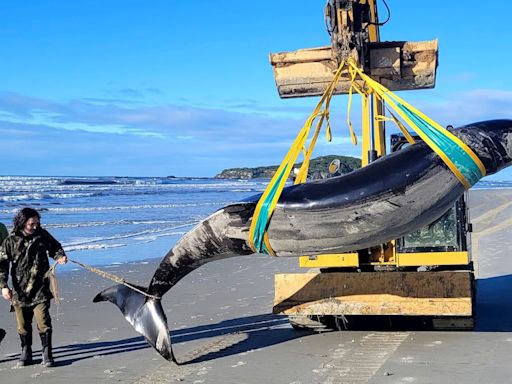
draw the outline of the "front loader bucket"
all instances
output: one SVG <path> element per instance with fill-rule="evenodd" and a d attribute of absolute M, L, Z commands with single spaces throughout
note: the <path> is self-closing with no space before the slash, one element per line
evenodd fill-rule
<path fill-rule="evenodd" d="M 388 42 L 368 43 L 369 55 L 364 71 L 374 79 L 392 91 L 411 89 L 433 88 L 435 84 L 438 52 L 438 44 L 437 40 L 418 42 Z M 290 52 L 270 53 L 270 59 L 278 91 L 280 97 L 285 98 L 315 96 L 322 95 L 325 90 L 330 83 L 338 67 L 338 62 L 333 57 L 332 48 L 328 46 L 315 48 L 305 49 Z M 336 88 L 335 94 L 347 94 L 350 87 L 350 78 L 347 71 L 340 80 Z"/>

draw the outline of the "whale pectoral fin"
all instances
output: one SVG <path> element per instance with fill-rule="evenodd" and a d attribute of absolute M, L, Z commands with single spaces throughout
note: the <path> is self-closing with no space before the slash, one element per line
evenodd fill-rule
<path fill-rule="evenodd" d="M 117 285 L 105 289 L 94 297 L 93 302 L 109 301 L 116 305 L 121 311 L 126 319 L 135 329 L 139 333 L 144 336 L 148 343 L 152 346 L 167 360 L 177 363 L 173 354 L 167 320 L 161 304 L 160 300 L 149 298 L 123 285 Z"/>

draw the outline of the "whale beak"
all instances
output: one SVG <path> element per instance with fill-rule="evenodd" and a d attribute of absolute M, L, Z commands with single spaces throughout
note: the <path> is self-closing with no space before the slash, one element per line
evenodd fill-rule
<path fill-rule="evenodd" d="M 105 289 L 94 297 L 93 302 L 109 301 L 116 305 L 121 311 L 125 318 L 135 329 L 140 334 L 147 340 L 147 342 L 157 350 L 159 354 L 167 360 L 177 363 L 172 350 L 170 335 L 165 314 L 162 307 L 160 300 L 149 298 L 123 285 L 117 285 Z"/>

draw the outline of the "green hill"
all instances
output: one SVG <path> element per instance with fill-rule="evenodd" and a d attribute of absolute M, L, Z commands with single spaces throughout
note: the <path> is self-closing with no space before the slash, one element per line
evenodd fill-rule
<path fill-rule="evenodd" d="M 340 159 L 340 172 L 344 174 L 361 167 L 361 159 L 347 156 L 328 155 L 318 157 L 311 160 L 308 175 L 319 175 L 324 176 L 328 174 L 328 167 L 332 160 L 336 159 Z M 277 169 L 277 164 L 272 166 L 264 166 L 249 168 L 232 168 L 223 170 L 223 171 L 214 177 L 218 178 L 228 179 L 232 178 L 241 179 L 264 178 L 271 178 Z M 300 167 L 303 163 L 298 163 L 295 167 Z"/>

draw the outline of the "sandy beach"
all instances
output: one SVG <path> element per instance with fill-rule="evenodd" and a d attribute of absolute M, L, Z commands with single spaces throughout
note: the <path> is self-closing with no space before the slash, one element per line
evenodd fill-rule
<path fill-rule="evenodd" d="M 132 328 L 113 305 L 105 303 L 93 304 L 92 297 L 112 283 L 84 270 L 57 273 L 62 301 L 58 306 L 53 303 L 51 311 L 54 324 L 54 351 L 57 367 L 45 368 L 37 364 L 17 369 L 16 364 L 20 348 L 14 318 L 6 301 L 0 301 L 0 326 L 8 332 L 0 347 L 0 379 L 6 383 L 174 383 L 294 383 L 509 383 L 510 379 L 509 357 L 512 353 L 512 306 L 509 299 L 512 294 L 512 190 L 474 190 L 470 192 L 471 220 L 473 224 L 472 248 L 477 276 L 476 329 L 470 332 L 410 331 L 388 332 L 362 331 L 329 332 L 314 334 L 293 330 L 285 317 L 271 314 L 273 294 L 273 275 L 278 272 L 293 272 L 299 269 L 297 260 L 273 258 L 257 255 L 240 257 L 207 264 L 186 277 L 164 297 L 163 306 L 166 311 L 179 366 L 166 362 Z M 105 266 L 105 270 L 142 285 L 147 284 L 159 261 L 155 259 L 139 263 Z M 40 361 L 40 342 L 36 334 L 34 346 L 36 364 Z"/>

